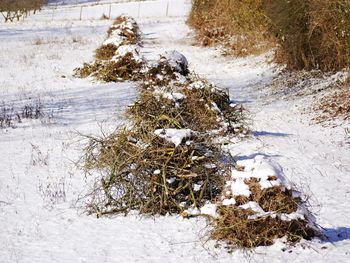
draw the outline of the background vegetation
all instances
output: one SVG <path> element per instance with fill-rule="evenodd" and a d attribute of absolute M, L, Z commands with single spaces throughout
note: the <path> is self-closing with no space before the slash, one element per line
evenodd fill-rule
<path fill-rule="evenodd" d="M 325 71 L 333 71 L 340 70 L 349 66 L 350 50 L 350 0 L 344 0 L 237 0 L 193 0 L 193 8 L 188 23 L 196 29 L 198 37 L 204 45 L 215 44 L 219 43 L 224 45 L 229 53 L 236 55 L 247 55 L 264 52 L 268 48 L 277 44 L 276 55 L 276 61 L 287 64 L 289 69 L 319 69 Z"/>
<path fill-rule="evenodd" d="M 35 13 L 36 11 L 40 10 L 43 5 L 46 4 L 47 0 L 1 0 L 0 3 L 0 12 L 3 16 L 5 20 L 5 22 L 11 21 L 11 22 L 15 19 L 19 20 L 21 17 L 26 16 L 32 11 Z"/>

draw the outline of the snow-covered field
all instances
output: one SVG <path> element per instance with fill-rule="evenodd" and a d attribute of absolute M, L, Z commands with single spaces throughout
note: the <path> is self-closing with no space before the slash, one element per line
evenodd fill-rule
<path fill-rule="evenodd" d="M 134 101 L 137 95 L 134 83 L 103 84 L 72 77 L 73 69 L 92 59 L 94 50 L 103 42 L 110 20 L 71 20 L 68 15 L 59 20 L 53 20 L 49 13 L 31 17 L 26 21 L 10 24 L 0 24 L 0 108 L 4 105 L 13 107 L 15 112 L 25 105 L 40 102 L 43 106 L 44 117 L 37 120 L 25 120 L 21 123 L 14 123 L 14 127 L 0 129 L 0 262 L 205 262 L 350 262 L 350 156 L 349 145 L 345 144 L 346 134 L 344 127 L 328 128 L 310 124 L 310 115 L 301 112 L 310 99 L 274 100 L 263 87 L 278 73 L 274 65 L 264 62 L 267 55 L 242 59 L 222 58 L 216 49 L 206 49 L 192 45 L 191 31 L 185 24 L 187 5 L 182 1 L 175 0 L 177 10 L 182 10 L 182 17 L 167 17 L 158 14 L 164 10 L 160 5 L 148 3 L 144 10 L 151 13 L 145 17 L 136 18 L 144 34 L 143 54 L 149 59 L 156 59 L 159 53 L 175 49 L 184 54 L 190 62 L 190 68 L 219 86 L 228 89 L 233 100 L 242 103 L 250 110 L 254 134 L 253 138 L 227 146 L 238 160 L 251 159 L 258 155 L 266 156 L 283 167 L 285 175 L 310 198 L 310 208 L 329 240 L 305 242 L 294 247 L 286 247 L 281 241 L 270 247 L 261 247 L 251 252 L 236 251 L 230 254 L 222 246 L 217 248 L 215 242 L 206 240 L 206 221 L 202 219 L 186 219 L 176 216 L 148 218 L 133 215 L 99 219 L 85 214 L 77 199 L 86 192 L 87 179 L 75 165 L 82 153 L 81 134 L 96 134 L 113 131 L 123 119 L 122 113 L 127 105 Z M 123 8 L 133 16 L 135 10 L 125 3 Z"/>

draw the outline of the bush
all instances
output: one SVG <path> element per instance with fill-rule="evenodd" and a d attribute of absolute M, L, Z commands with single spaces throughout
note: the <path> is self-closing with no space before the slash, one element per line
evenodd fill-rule
<path fill-rule="evenodd" d="M 321 0 L 296 0 L 292 1 L 286 0 L 264 0 L 264 9 L 271 23 L 271 30 L 276 36 L 280 46 L 277 57 L 278 61 L 285 63 L 291 69 L 320 69 L 324 71 L 329 71 L 340 70 L 349 66 L 350 52 L 350 2 L 346 0 L 331 0 L 327 1 Z"/>
<path fill-rule="evenodd" d="M 350 59 L 350 2 L 346 0 L 253 0 L 232 1 L 228 0 L 194 0 L 190 17 L 187 23 L 196 29 L 198 39 L 205 45 L 222 44 L 228 49 L 227 53 L 238 55 L 246 55 L 264 51 L 274 46 L 277 40 L 278 46 L 276 54 L 276 61 L 287 65 L 289 69 L 305 70 L 318 69 L 325 71 L 334 71 L 349 67 Z"/>
<path fill-rule="evenodd" d="M 267 33 L 267 29 L 268 21 L 265 16 L 262 7 L 262 0 L 243 0 L 239 1 L 221 0 L 194 0 L 188 24 L 196 29 L 198 39 L 203 45 L 222 44 L 226 47 L 225 53 L 241 56 L 248 55 L 254 53 L 259 53 L 271 48 L 270 37 Z"/>
<path fill-rule="evenodd" d="M 23 16 L 27 16 L 30 11 L 33 11 L 34 13 L 38 10 L 40 10 L 43 5 L 47 3 L 47 1 L 45 0 L 1 0 L 0 5 L 0 11 L 2 14 L 5 20 L 5 22 L 10 21 L 12 22 L 15 18 L 18 20 Z"/>

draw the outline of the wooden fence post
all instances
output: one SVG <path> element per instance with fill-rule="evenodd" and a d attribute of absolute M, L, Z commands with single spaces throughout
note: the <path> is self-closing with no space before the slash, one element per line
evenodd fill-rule
<path fill-rule="evenodd" d="M 80 20 L 82 20 L 82 14 L 83 6 L 81 6 L 80 13 Z"/>
<path fill-rule="evenodd" d="M 168 17 L 169 11 L 169 1 L 167 2 L 166 13 L 166 17 Z"/>
<path fill-rule="evenodd" d="M 111 19 L 111 8 L 112 4 L 110 4 L 109 7 L 109 13 L 108 18 Z"/>

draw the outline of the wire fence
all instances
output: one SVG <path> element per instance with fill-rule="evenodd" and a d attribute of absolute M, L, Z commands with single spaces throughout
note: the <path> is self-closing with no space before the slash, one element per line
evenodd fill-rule
<path fill-rule="evenodd" d="M 113 19 L 122 14 L 130 15 L 137 18 L 158 17 L 177 17 L 186 16 L 189 12 L 191 4 L 191 0 L 158 0 L 140 1 L 120 0 L 111 2 L 105 1 L 99 1 L 92 4 L 85 3 L 74 5 L 51 5 L 31 17 L 32 20 L 90 20 L 109 19 Z"/>

